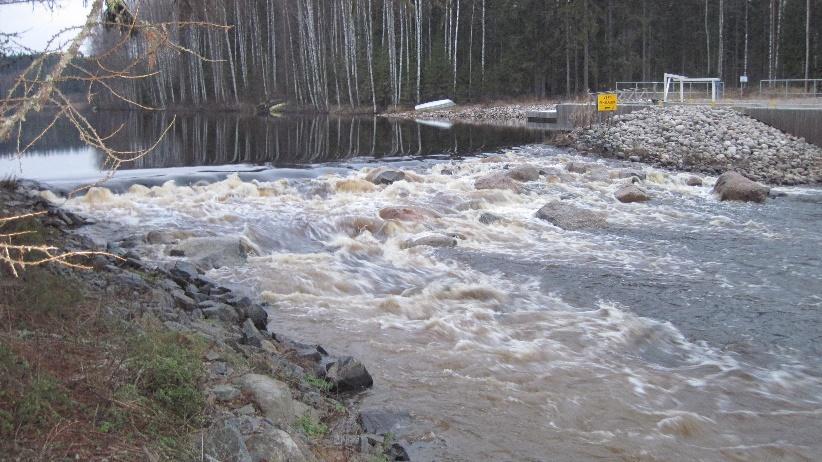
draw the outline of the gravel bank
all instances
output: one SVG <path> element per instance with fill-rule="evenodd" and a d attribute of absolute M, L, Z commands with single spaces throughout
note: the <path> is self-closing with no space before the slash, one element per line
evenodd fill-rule
<path fill-rule="evenodd" d="M 822 149 L 730 109 L 717 109 L 704 106 L 675 106 L 665 108 L 653 107 L 615 117 L 613 124 L 574 131 L 571 138 L 577 149 L 671 168 L 715 174 L 730 170 L 735 170 L 754 180 L 772 184 L 814 184 L 822 182 Z"/>
<path fill-rule="evenodd" d="M 512 126 L 523 126 L 527 123 L 526 112 L 533 111 L 551 110 L 555 109 L 555 104 L 500 104 L 491 106 L 481 105 L 458 106 L 443 110 L 422 112 L 410 111 L 386 114 L 384 116 L 411 119 L 423 119 L 444 120 L 465 123 L 503 125 Z"/>

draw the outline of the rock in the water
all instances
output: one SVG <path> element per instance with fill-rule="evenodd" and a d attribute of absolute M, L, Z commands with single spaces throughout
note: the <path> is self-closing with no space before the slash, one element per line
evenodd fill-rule
<path fill-rule="evenodd" d="M 337 358 L 325 365 L 326 374 L 325 378 L 331 382 L 337 391 L 356 391 L 371 387 L 373 384 L 373 379 L 368 372 L 364 365 L 359 361 L 351 357 L 344 357 L 342 358 Z"/>
<path fill-rule="evenodd" d="M 598 165 L 579 162 L 568 162 L 565 167 L 568 172 L 575 173 L 585 173 Z"/>
<path fill-rule="evenodd" d="M 239 237 L 202 237 L 200 238 L 191 238 L 181 242 L 175 249 L 182 251 L 196 267 L 205 270 L 230 266 L 239 266 L 244 264 L 248 255 L 254 253 L 253 247 L 246 239 Z"/>
<path fill-rule="evenodd" d="M 764 186 L 752 181 L 738 173 L 732 171 L 725 173 L 719 177 L 713 189 L 721 201 L 745 201 L 762 203 L 767 199 L 770 188 Z"/>
<path fill-rule="evenodd" d="M 258 406 L 265 416 L 277 425 L 289 426 L 296 420 L 310 411 L 309 407 L 302 403 L 293 399 L 291 391 L 287 384 L 267 376 L 259 374 L 248 374 L 240 377 L 237 381 L 243 392 L 247 393 Z"/>
<path fill-rule="evenodd" d="M 508 176 L 513 179 L 517 181 L 527 182 L 528 181 L 534 181 L 538 180 L 540 176 L 539 169 L 531 165 L 522 165 L 520 166 L 514 167 L 508 170 Z"/>
<path fill-rule="evenodd" d="M 268 320 L 268 314 L 262 306 L 258 304 L 250 304 L 246 306 L 237 306 L 243 314 L 243 318 L 251 320 L 255 327 L 263 330 L 267 328 Z"/>
<path fill-rule="evenodd" d="M 686 180 L 686 184 L 689 186 L 702 186 L 704 181 L 700 178 L 695 176 L 691 176 Z"/>
<path fill-rule="evenodd" d="M 546 204 L 535 213 L 537 217 L 565 230 L 573 230 L 597 228 L 603 228 L 607 226 L 607 222 L 606 215 L 601 212 L 596 212 L 580 208 L 563 201 L 553 201 Z"/>
<path fill-rule="evenodd" d="M 522 186 L 513 179 L 504 173 L 499 173 L 494 173 L 478 178 L 475 182 L 475 188 L 479 190 L 495 189 L 508 190 L 519 194 L 522 190 Z"/>
<path fill-rule="evenodd" d="M 307 462 L 315 459 L 312 457 L 307 457 L 301 448 L 289 434 L 282 430 L 275 428 L 267 428 L 262 431 L 254 434 L 246 440 L 246 445 L 251 456 L 252 462 Z"/>
<path fill-rule="evenodd" d="M 502 218 L 498 216 L 488 212 L 482 214 L 479 218 L 480 223 L 488 225 L 492 224 L 497 223 L 503 220 Z"/>
<path fill-rule="evenodd" d="M 206 456 L 222 462 L 252 462 L 251 456 L 247 448 L 242 435 L 236 423 L 231 419 L 226 419 L 214 423 L 208 430 L 204 439 L 205 441 L 204 452 Z"/>
<path fill-rule="evenodd" d="M 395 182 L 405 180 L 406 176 L 404 172 L 400 171 L 392 170 L 385 170 L 370 178 L 370 181 L 375 184 L 389 185 Z"/>
<path fill-rule="evenodd" d="M 412 221 L 423 221 L 432 218 L 440 218 L 440 215 L 434 211 L 423 207 L 413 206 L 404 206 L 400 207 L 387 207 L 380 210 L 379 215 L 382 219 L 387 220 Z"/>
<path fill-rule="evenodd" d="M 402 248 L 410 248 L 419 246 L 442 247 L 453 247 L 457 246 L 457 241 L 456 237 L 439 234 L 432 234 L 408 240 L 402 243 Z"/>
<path fill-rule="evenodd" d="M 616 191 L 614 195 L 616 199 L 623 203 L 644 202 L 650 200 L 650 195 L 642 189 L 632 184 L 624 186 Z"/>
<path fill-rule="evenodd" d="M 646 179 L 646 174 L 642 171 L 631 169 L 622 169 L 609 172 L 610 178 L 615 179 L 626 179 L 634 177 L 644 180 Z"/>
<path fill-rule="evenodd" d="M 402 435 L 402 429 L 408 426 L 411 421 L 411 417 L 408 412 L 392 411 L 379 409 L 361 410 L 357 420 L 366 433 L 380 435 L 384 435 L 390 433 L 395 436 Z"/>

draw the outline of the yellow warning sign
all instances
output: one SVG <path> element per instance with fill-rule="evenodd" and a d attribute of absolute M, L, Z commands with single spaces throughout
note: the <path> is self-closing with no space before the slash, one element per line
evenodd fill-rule
<path fill-rule="evenodd" d="M 599 94 L 597 100 L 597 107 L 599 112 L 605 112 L 616 111 L 618 106 L 618 98 L 616 94 L 612 93 L 607 93 L 605 94 Z"/>

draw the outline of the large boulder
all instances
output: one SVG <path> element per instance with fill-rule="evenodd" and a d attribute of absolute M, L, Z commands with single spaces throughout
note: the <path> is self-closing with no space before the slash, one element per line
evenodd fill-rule
<path fill-rule="evenodd" d="M 518 182 L 505 173 L 497 172 L 478 178 L 475 182 L 475 188 L 478 190 L 486 190 L 491 189 L 508 190 L 517 193 L 521 192 L 522 188 Z"/>
<path fill-rule="evenodd" d="M 616 199 L 623 203 L 629 203 L 650 201 L 651 197 L 647 192 L 633 184 L 629 184 L 618 189 L 614 194 Z"/>
<path fill-rule="evenodd" d="M 745 177 L 735 171 L 731 171 L 725 173 L 719 177 L 712 191 L 716 193 L 721 201 L 742 201 L 762 203 L 767 199 L 770 189 Z"/>
<path fill-rule="evenodd" d="M 208 270 L 217 268 L 243 265 L 249 255 L 254 254 L 254 247 L 248 240 L 242 237 L 201 237 L 187 239 L 179 243 L 174 249 L 182 254 L 198 268 L 204 270 Z"/>
<path fill-rule="evenodd" d="M 378 212 L 381 219 L 388 220 L 411 221 L 424 221 L 431 218 L 441 218 L 440 214 L 435 211 L 423 207 L 413 206 L 396 206 L 392 207 L 385 207 Z"/>
<path fill-rule="evenodd" d="M 604 213 L 587 210 L 575 206 L 567 202 L 554 200 L 548 203 L 536 212 L 537 217 L 565 230 L 572 230 L 602 228 L 607 227 L 607 218 Z"/>
<path fill-rule="evenodd" d="M 289 426 L 312 409 L 306 405 L 293 399 L 289 386 L 285 383 L 265 375 L 257 374 L 248 374 L 237 379 L 237 384 L 257 405 L 265 416 L 278 426 Z"/>
<path fill-rule="evenodd" d="M 359 391 L 373 386 L 373 379 L 363 364 L 353 357 L 343 357 L 341 358 L 335 358 L 331 361 L 325 364 L 325 378 L 331 382 L 337 391 Z"/>

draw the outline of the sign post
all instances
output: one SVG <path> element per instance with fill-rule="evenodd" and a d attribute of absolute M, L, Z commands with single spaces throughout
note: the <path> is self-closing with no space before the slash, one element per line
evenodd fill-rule
<path fill-rule="evenodd" d="M 597 100 L 597 106 L 598 112 L 612 112 L 617 110 L 618 106 L 618 98 L 617 94 L 613 93 L 604 93 L 598 95 Z"/>

